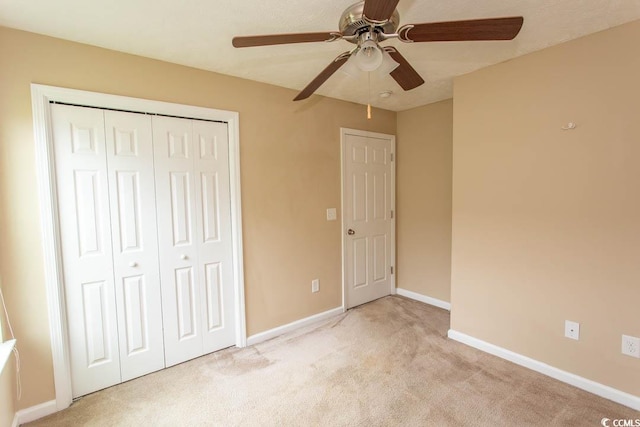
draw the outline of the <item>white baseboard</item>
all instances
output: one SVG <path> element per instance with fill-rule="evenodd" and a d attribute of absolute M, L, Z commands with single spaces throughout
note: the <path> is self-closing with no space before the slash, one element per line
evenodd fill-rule
<path fill-rule="evenodd" d="M 36 420 L 52 414 L 58 411 L 56 403 L 56 400 L 52 400 L 31 407 L 20 410 L 17 412 L 14 418 L 14 425 L 16 426 Z"/>
<path fill-rule="evenodd" d="M 309 317 L 308 317 L 259 333 L 251 336 L 247 338 L 247 345 L 250 346 L 276 337 L 283 334 L 311 324 L 319 321 L 324 320 L 343 313 L 344 311 L 342 307 L 338 307 Z"/>
<path fill-rule="evenodd" d="M 492 344 L 486 342 L 454 330 L 449 329 L 448 334 L 449 338 L 488 353 L 535 371 L 599 396 L 631 408 L 640 411 L 640 397 L 610 387 L 560 369 Z"/>
<path fill-rule="evenodd" d="M 397 294 L 405 297 L 425 303 L 431 305 L 450 311 L 451 311 L 451 303 L 427 296 L 411 291 L 401 288 L 396 289 Z"/>

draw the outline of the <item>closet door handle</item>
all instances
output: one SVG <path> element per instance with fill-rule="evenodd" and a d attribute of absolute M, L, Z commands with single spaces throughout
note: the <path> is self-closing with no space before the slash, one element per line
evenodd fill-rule
<path fill-rule="evenodd" d="M 186 254 L 182 254 L 180 257 L 181 260 L 187 260 L 188 258 Z"/>
<path fill-rule="evenodd" d="M 130 262 L 129 265 L 131 267 L 136 267 L 138 266 L 137 262 Z"/>

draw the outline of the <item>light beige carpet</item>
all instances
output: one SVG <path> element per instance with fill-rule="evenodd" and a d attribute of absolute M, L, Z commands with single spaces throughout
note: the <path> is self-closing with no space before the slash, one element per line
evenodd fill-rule
<path fill-rule="evenodd" d="M 445 338 L 449 324 L 449 312 L 399 297 L 386 297 L 329 320 L 245 349 L 228 349 L 86 396 L 66 410 L 35 422 L 32 426 L 75 426 L 79 425 L 114 426 L 195 426 L 199 425 L 240 426 L 534 426 L 599 426 L 603 417 L 640 419 L 640 413 Z"/>

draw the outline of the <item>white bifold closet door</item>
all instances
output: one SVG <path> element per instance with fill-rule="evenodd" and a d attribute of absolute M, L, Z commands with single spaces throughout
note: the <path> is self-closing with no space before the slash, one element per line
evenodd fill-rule
<path fill-rule="evenodd" d="M 79 396 L 233 345 L 235 341 L 234 281 L 227 124 L 223 123 L 130 113 L 56 104 L 52 106 L 56 178 L 73 396 Z"/>
<path fill-rule="evenodd" d="M 153 116 L 153 127 L 162 291 L 166 366 L 170 366 L 201 355 L 233 345 L 235 333 L 232 256 L 231 221 L 228 158 L 228 132 L 226 123 L 222 123 L 157 116 Z"/>
<path fill-rule="evenodd" d="M 161 298 L 157 249 L 157 236 L 152 148 L 151 118 L 144 115 L 54 104 L 52 110 L 57 189 L 65 295 L 68 325 L 73 396 L 77 397 L 159 369 L 164 368 Z"/>

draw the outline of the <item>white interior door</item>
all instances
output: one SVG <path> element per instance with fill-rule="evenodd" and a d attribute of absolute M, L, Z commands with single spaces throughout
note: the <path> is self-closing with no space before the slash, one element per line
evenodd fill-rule
<path fill-rule="evenodd" d="M 395 283 L 392 269 L 395 256 L 395 238 L 393 212 L 395 208 L 395 171 L 393 161 L 395 142 L 394 136 L 342 129 L 343 214 L 343 280 L 345 303 L 347 309 L 393 293 Z"/>
<path fill-rule="evenodd" d="M 109 183 L 115 289 L 118 313 L 119 344 L 122 382 L 164 368 L 164 357 L 161 292 L 159 272 L 153 156 L 151 117 L 147 115 L 113 111 L 105 111 L 106 146 Z"/>
<path fill-rule="evenodd" d="M 198 177 L 195 184 L 196 188 L 197 243 L 199 262 L 198 275 L 201 286 L 202 304 L 203 346 L 204 354 L 234 345 L 235 335 L 233 280 L 233 255 L 231 225 L 231 210 L 228 141 L 228 125 L 224 123 L 192 120 L 194 141 L 196 148 L 194 159 L 194 172 Z"/>
<path fill-rule="evenodd" d="M 60 223 L 65 295 L 67 308 L 72 388 L 74 398 L 118 383 L 121 379 L 119 357 L 118 334 L 109 212 L 109 202 L 104 119 L 102 110 L 62 105 L 52 105 L 53 135 Z"/>

